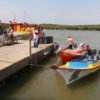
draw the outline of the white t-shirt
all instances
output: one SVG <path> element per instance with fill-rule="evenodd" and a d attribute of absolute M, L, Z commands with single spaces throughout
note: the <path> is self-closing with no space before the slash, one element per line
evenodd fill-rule
<path fill-rule="evenodd" d="M 68 38 L 67 43 L 69 45 L 75 44 L 73 42 L 73 39 L 72 38 Z"/>
<path fill-rule="evenodd" d="M 34 30 L 34 38 L 38 38 L 39 37 L 38 34 L 38 30 Z M 36 33 L 37 33 L 37 34 L 36 35 Z"/>
<path fill-rule="evenodd" d="M 80 43 L 79 45 L 79 49 L 82 50 L 84 45 L 84 43 Z"/>
<path fill-rule="evenodd" d="M 13 34 L 13 30 L 11 28 L 10 33 L 11 36 Z"/>

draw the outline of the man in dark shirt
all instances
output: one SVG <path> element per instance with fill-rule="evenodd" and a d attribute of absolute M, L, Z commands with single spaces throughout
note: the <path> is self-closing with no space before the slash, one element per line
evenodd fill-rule
<path fill-rule="evenodd" d="M 4 28 L 0 19 L 0 35 L 2 35 L 4 31 Z"/>

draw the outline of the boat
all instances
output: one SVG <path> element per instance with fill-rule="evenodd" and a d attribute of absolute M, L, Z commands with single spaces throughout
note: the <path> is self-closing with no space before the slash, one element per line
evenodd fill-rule
<path fill-rule="evenodd" d="M 14 34 L 22 35 L 23 34 L 29 34 L 31 29 L 32 31 L 34 29 L 34 25 L 33 24 L 25 23 L 27 22 L 22 23 L 18 23 L 14 21 L 13 23 L 13 21 L 9 21 L 9 25 L 12 27 L 13 27 Z"/>
<path fill-rule="evenodd" d="M 86 59 L 86 56 L 85 55 L 79 58 L 66 63 L 67 64 L 62 65 L 59 67 L 55 66 L 57 65 L 53 65 L 49 68 L 51 68 L 56 71 L 60 74 L 62 75 L 62 76 L 65 80 L 66 81 L 66 85 L 70 86 L 71 84 L 85 76 L 86 76 L 100 69 L 100 60 L 92 59 Z"/>
<path fill-rule="evenodd" d="M 77 48 L 75 49 L 68 49 L 68 47 L 67 47 L 63 49 L 59 49 L 57 52 L 57 56 L 58 55 L 61 61 L 61 62 L 63 65 L 67 62 L 71 60 L 73 60 L 82 56 L 86 54 L 86 51 L 85 50 L 81 50 Z"/>

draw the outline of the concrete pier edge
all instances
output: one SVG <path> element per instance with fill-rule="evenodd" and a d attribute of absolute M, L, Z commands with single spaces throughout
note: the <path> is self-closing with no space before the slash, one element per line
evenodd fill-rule
<path fill-rule="evenodd" d="M 0 57 L 0 60 L 4 61 L 8 60 L 8 62 L 0 62 L 0 67 L 2 66 L 2 68 L 0 68 L 0 84 L 0 88 L 4 86 L 5 86 L 6 82 L 5 84 L 5 79 L 9 77 L 10 76 L 12 76 L 13 80 L 15 77 L 16 79 L 18 75 L 17 74 L 18 71 L 25 68 L 28 64 L 29 66 L 29 55 L 28 48 L 29 50 L 28 46 L 28 44 L 29 46 L 28 41 L 24 41 L 22 40 L 21 39 L 20 44 L 16 44 L 16 45 L 10 47 L 10 49 L 8 45 L 8 47 L 2 47 L 1 46 L 0 51 L 2 51 L 2 53 L 1 57 L 2 56 L 2 57 L 2 59 Z M 57 48 L 58 48 L 59 44 L 55 43 L 50 43 L 48 44 L 39 44 L 39 48 L 33 48 L 32 46 L 32 64 L 35 65 L 31 67 L 33 67 L 39 63 L 41 61 L 50 55 L 52 55 Z M 15 50 L 15 53 L 12 53 L 12 49 Z M 16 63 L 7 63 L 11 61 Z M 9 53 L 8 55 L 8 53 L 5 55 L 5 52 L 10 52 Z M 7 51 L 4 51 L 4 49 L 7 49 Z M 3 55 L 3 52 L 5 56 L 3 56 L 2 55 Z M 22 50 L 21 51 L 21 52 L 18 51 Z M 10 53 L 12 55 L 9 55 Z M 25 63 L 26 65 L 23 64 Z"/>

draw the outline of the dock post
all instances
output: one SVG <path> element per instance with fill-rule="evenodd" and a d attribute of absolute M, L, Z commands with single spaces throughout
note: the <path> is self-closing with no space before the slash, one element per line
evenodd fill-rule
<path fill-rule="evenodd" d="M 29 64 L 31 64 L 30 67 L 31 72 L 32 70 L 32 62 L 31 49 L 31 33 L 32 31 L 30 29 L 29 38 Z"/>

